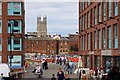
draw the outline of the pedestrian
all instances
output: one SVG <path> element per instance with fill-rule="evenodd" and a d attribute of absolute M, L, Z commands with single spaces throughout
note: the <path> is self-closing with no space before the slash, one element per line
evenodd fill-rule
<path fill-rule="evenodd" d="M 87 80 L 87 78 L 85 70 L 83 70 L 82 73 L 82 80 Z"/>
<path fill-rule="evenodd" d="M 66 59 L 64 57 L 63 62 L 65 66 L 66 63 Z"/>
<path fill-rule="evenodd" d="M 117 66 L 113 66 L 112 69 L 108 74 L 107 80 L 120 80 L 120 75 L 119 68 Z"/>
<path fill-rule="evenodd" d="M 69 69 L 70 74 L 72 74 L 73 70 L 73 62 L 71 60 L 69 63 L 70 68 Z"/>
<path fill-rule="evenodd" d="M 78 68 L 78 73 L 77 71 L 79 78 L 79 80 L 81 80 L 81 70 L 79 66 Z"/>
<path fill-rule="evenodd" d="M 59 63 L 60 61 L 60 65 L 62 65 L 62 59 L 60 57 Z"/>
<path fill-rule="evenodd" d="M 44 63 L 45 69 L 45 70 L 48 69 L 48 64 L 46 59 Z"/>
<path fill-rule="evenodd" d="M 65 76 L 64 77 L 64 73 L 61 69 L 60 67 L 59 70 L 57 74 L 58 80 L 64 80 Z"/>
<path fill-rule="evenodd" d="M 69 67 L 70 69 L 69 63 L 66 63 L 64 66 L 64 71 L 69 73 Z"/>
<path fill-rule="evenodd" d="M 52 76 L 51 80 L 56 80 L 55 75 L 53 73 Z"/>
<path fill-rule="evenodd" d="M 44 71 L 45 68 L 45 64 L 44 66 L 45 60 L 44 58 L 41 63 L 42 63 L 42 68 Z"/>

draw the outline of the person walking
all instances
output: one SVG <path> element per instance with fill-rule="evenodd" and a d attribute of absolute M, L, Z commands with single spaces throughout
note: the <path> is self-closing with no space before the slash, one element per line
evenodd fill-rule
<path fill-rule="evenodd" d="M 64 77 L 64 73 L 60 67 L 59 70 L 57 73 L 58 80 L 64 80 L 65 76 Z"/>
<path fill-rule="evenodd" d="M 41 63 L 42 63 L 42 67 L 43 71 L 45 69 L 45 65 L 44 62 L 45 64 L 45 59 L 43 59 Z"/>
<path fill-rule="evenodd" d="M 62 65 L 62 59 L 60 57 L 59 63 L 60 61 L 60 65 Z"/>
<path fill-rule="evenodd" d="M 48 64 L 46 59 L 44 63 L 45 69 L 45 70 L 48 69 Z"/>
<path fill-rule="evenodd" d="M 73 70 L 73 62 L 71 60 L 69 63 L 70 68 L 69 69 L 70 74 L 72 74 Z"/>

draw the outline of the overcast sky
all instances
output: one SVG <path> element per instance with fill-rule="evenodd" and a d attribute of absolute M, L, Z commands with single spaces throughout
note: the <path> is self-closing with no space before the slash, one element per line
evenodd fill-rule
<path fill-rule="evenodd" d="M 28 32 L 36 32 L 37 28 L 37 16 L 47 16 L 47 26 L 48 34 L 52 34 L 50 35 L 56 34 L 60 34 L 64 36 L 68 35 L 70 33 L 74 33 L 78 32 L 78 5 L 77 1 L 75 2 L 31 2 L 27 1 L 29 2 L 25 2 L 25 16 L 26 26 L 25 24 L 26 28 L 25 31 Z"/>

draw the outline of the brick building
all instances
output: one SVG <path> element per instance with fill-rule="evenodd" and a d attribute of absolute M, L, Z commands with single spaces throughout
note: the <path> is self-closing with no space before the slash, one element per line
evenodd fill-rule
<path fill-rule="evenodd" d="M 34 37 L 33 35 L 29 35 L 29 36 L 25 38 L 25 51 L 26 53 L 30 53 L 33 54 L 31 53 L 37 54 L 35 53 L 46 54 L 51 55 L 52 54 L 56 54 L 54 55 L 59 54 L 59 55 L 62 54 L 69 54 L 70 50 L 70 43 L 69 39 L 71 38 L 67 37 L 61 37 L 61 35 L 53 35 L 53 37 L 49 36 L 44 37 L 46 36 L 40 37 Z"/>
<path fill-rule="evenodd" d="M 25 27 L 24 14 L 25 16 L 24 9 L 24 2 L 23 2 L 20 0 L 12 1 L 14 0 L 10 1 L 10 0 L 7 2 L 7 0 L 4 0 L 0 1 L 0 64 L 1 62 L 4 63 L 9 63 L 7 64 L 13 68 L 20 68 L 24 66 L 24 36 L 25 30 L 24 32 Z"/>
<path fill-rule="evenodd" d="M 115 2 L 89 2 L 84 2 L 84 0 L 80 0 L 79 5 L 79 47 L 80 55 L 82 56 L 84 63 L 84 67 L 94 68 L 92 69 L 94 69 L 98 67 L 102 67 L 105 69 L 114 65 L 116 65 L 120 67 L 120 16 L 119 18 L 120 12 L 120 1 L 118 0 L 112 0 Z"/>
<path fill-rule="evenodd" d="M 34 53 L 47 54 L 56 54 L 56 44 L 55 40 L 51 37 L 33 37 L 31 38 L 26 38 L 25 41 L 25 49 L 26 47 L 25 52 L 28 53 Z"/>
<path fill-rule="evenodd" d="M 78 44 L 79 38 L 78 34 L 69 34 L 68 39 L 69 37 L 69 42 L 70 54 L 78 54 Z"/>

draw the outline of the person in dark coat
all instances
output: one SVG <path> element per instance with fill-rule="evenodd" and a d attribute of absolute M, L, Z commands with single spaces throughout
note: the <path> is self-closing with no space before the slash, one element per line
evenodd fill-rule
<path fill-rule="evenodd" d="M 65 76 L 64 77 L 64 73 L 61 69 L 60 67 L 59 70 L 57 74 L 58 80 L 64 80 Z"/>
<path fill-rule="evenodd" d="M 60 57 L 59 63 L 60 61 L 60 65 L 62 65 L 62 59 Z"/>
<path fill-rule="evenodd" d="M 44 63 L 45 69 L 45 70 L 48 69 L 48 64 L 46 59 Z"/>
<path fill-rule="evenodd" d="M 111 71 L 108 73 L 107 80 L 120 80 L 120 75 L 119 68 L 117 66 L 113 66 Z"/>

